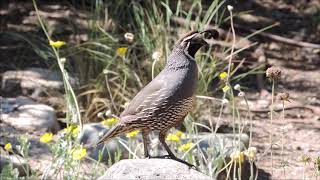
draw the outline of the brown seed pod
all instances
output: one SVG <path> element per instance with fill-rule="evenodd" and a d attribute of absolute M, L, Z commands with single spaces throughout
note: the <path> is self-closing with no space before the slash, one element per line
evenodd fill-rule
<path fill-rule="evenodd" d="M 281 69 L 277 67 L 271 66 L 273 67 L 271 67 L 266 70 L 266 77 L 270 78 L 272 80 L 276 80 L 280 79 L 281 75 Z"/>
<path fill-rule="evenodd" d="M 280 93 L 278 95 L 278 99 L 282 101 L 286 101 L 290 102 L 289 97 L 290 99 L 290 97 L 289 93 L 285 92 Z"/>

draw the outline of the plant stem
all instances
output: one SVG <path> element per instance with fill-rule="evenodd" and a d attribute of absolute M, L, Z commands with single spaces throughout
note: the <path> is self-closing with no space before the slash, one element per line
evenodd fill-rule
<path fill-rule="evenodd" d="M 282 163 L 284 163 L 285 159 L 284 161 L 283 151 L 284 153 L 284 134 L 285 118 L 284 119 L 285 115 L 285 112 L 284 107 L 285 109 L 284 101 L 283 99 L 282 104 L 282 129 L 281 144 L 281 151 Z M 285 166 L 285 164 L 283 164 L 283 173 L 285 179 L 286 179 Z"/>
<path fill-rule="evenodd" d="M 273 175 L 273 146 L 272 148 L 273 144 L 273 140 L 272 142 L 273 136 L 273 114 L 274 100 L 275 86 L 275 82 L 276 81 L 272 80 L 272 97 L 270 111 L 270 126 L 271 124 L 270 131 L 270 149 L 271 153 L 270 151 L 271 155 L 271 175 Z"/>
<path fill-rule="evenodd" d="M 64 66 L 61 61 L 59 55 L 58 51 L 55 47 L 51 46 L 53 50 L 56 57 L 57 62 L 60 70 L 62 74 L 65 90 L 65 91 L 67 95 L 71 95 L 71 101 L 70 103 L 67 98 L 67 101 L 68 107 L 72 107 L 71 111 L 73 117 L 73 111 L 72 109 L 75 108 L 77 117 L 76 116 L 76 120 L 80 123 L 79 124 L 82 131 L 82 127 L 83 129 L 82 123 L 80 111 L 76 96 L 70 84 L 67 76 L 67 72 L 65 71 Z M 40 16 L 39 11 L 36 4 L 35 0 L 32 0 L 37 16 L 39 22 L 48 40 L 51 41 L 51 39 L 44 25 Z M 69 121 L 68 122 L 69 124 Z"/>

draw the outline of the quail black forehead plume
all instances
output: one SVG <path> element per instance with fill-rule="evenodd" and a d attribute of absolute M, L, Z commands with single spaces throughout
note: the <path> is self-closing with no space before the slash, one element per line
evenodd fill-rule
<path fill-rule="evenodd" d="M 177 44 L 179 44 L 187 37 L 191 36 L 193 34 L 198 33 L 198 31 L 191 31 L 189 32 L 182 37 L 177 41 Z"/>
<path fill-rule="evenodd" d="M 213 29 L 208 29 L 201 32 L 197 31 L 191 31 L 186 34 L 177 41 L 177 44 L 179 44 L 186 38 L 196 33 L 204 34 L 204 38 L 209 39 L 214 38 L 212 39 L 217 39 L 219 36 L 219 32 L 217 30 Z"/>
<path fill-rule="evenodd" d="M 219 32 L 217 30 L 213 29 L 207 29 L 209 30 L 202 31 L 201 34 L 203 33 L 205 38 L 208 39 L 212 39 L 210 38 L 217 39 L 219 36 Z"/>

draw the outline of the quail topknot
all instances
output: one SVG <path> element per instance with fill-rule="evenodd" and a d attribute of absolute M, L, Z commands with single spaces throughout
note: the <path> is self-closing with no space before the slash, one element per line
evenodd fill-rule
<path fill-rule="evenodd" d="M 169 56 L 166 64 L 163 70 L 147 85 L 136 95 L 122 113 L 121 113 L 119 122 L 108 131 L 100 140 L 98 144 L 102 143 L 116 136 L 136 130 L 140 130 L 142 133 L 144 148 L 144 153 L 145 157 L 150 158 L 148 150 L 149 138 L 149 133 L 152 131 L 159 131 L 159 140 L 169 154 L 167 157 L 191 165 L 176 157 L 169 148 L 165 141 L 166 136 L 169 129 L 181 124 L 192 107 L 198 76 L 198 69 L 194 57 L 196 53 L 202 46 L 207 45 L 205 39 L 212 38 L 217 38 L 219 34 L 216 30 L 211 29 L 200 32 L 196 31 L 192 31 L 188 33 L 179 40 L 178 40 Z"/>

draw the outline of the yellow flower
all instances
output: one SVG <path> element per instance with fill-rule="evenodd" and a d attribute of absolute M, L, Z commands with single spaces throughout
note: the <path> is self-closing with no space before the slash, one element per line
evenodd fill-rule
<path fill-rule="evenodd" d="M 179 142 L 180 141 L 180 137 L 175 134 L 169 133 L 167 137 L 166 138 L 167 141 Z"/>
<path fill-rule="evenodd" d="M 255 157 L 257 153 L 257 149 L 254 147 L 250 147 L 243 153 L 251 160 L 253 160 Z"/>
<path fill-rule="evenodd" d="M 230 157 L 232 160 L 233 161 L 238 163 L 242 163 L 244 160 L 244 152 L 236 151 L 232 153 L 231 153 Z"/>
<path fill-rule="evenodd" d="M 80 149 L 75 149 L 71 150 L 72 154 L 72 158 L 75 160 L 79 160 L 83 159 L 86 155 L 87 154 L 87 150 L 84 148 L 78 148 Z"/>
<path fill-rule="evenodd" d="M 71 134 L 76 135 L 77 135 L 79 131 L 79 128 L 75 125 L 72 124 L 70 125 L 66 128 L 63 129 L 63 132 L 67 134 L 73 133 Z"/>
<path fill-rule="evenodd" d="M 53 137 L 53 134 L 51 133 L 46 133 L 40 137 L 40 142 L 46 143 L 50 143 L 48 142 L 52 141 Z"/>
<path fill-rule="evenodd" d="M 311 157 L 309 155 L 305 154 L 304 154 L 300 157 L 302 162 L 306 163 L 310 163 L 311 161 Z"/>
<path fill-rule="evenodd" d="M 104 120 L 104 121 L 101 122 L 103 125 L 111 127 L 109 126 L 111 126 L 119 121 L 118 119 L 113 117 L 114 118 L 109 118 Z"/>
<path fill-rule="evenodd" d="M 7 143 L 4 148 L 6 151 L 12 151 L 12 147 L 11 143 Z"/>
<path fill-rule="evenodd" d="M 119 49 L 118 47 L 116 51 L 117 55 L 122 56 L 124 56 L 126 53 L 128 48 L 124 47 L 120 47 Z"/>
<path fill-rule="evenodd" d="M 227 85 L 226 85 L 222 88 L 223 92 L 226 92 L 231 88 Z"/>
<path fill-rule="evenodd" d="M 66 44 L 64 41 L 49 41 L 49 45 L 53 46 L 57 48 L 58 48 Z"/>
<path fill-rule="evenodd" d="M 175 135 L 178 136 L 178 137 L 183 139 L 184 137 L 185 139 L 185 134 L 184 133 L 180 131 L 176 131 Z"/>
<path fill-rule="evenodd" d="M 78 126 L 76 127 L 72 130 L 72 134 L 76 136 L 77 134 L 78 136 L 79 131 L 79 127 Z"/>
<path fill-rule="evenodd" d="M 184 144 L 179 147 L 179 151 L 184 151 L 185 152 L 189 150 L 194 144 L 191 142 L 187 142 L 189 143 Z"/>
<path fill-rule="evenodd" d="M 228 75 L 227 72 L 223 72 L 219 74 L 219 76 L 221 80 L 225 79 Z"/>
<path fill-rule="evenodd" d="M 127 139 L 128 138 L 132 138 L 136 136 L 138 133 L 139 135 L 140 130 L 136 130 L 134 131 L 133 131 L 129 133 L 126 134 Z"/>

